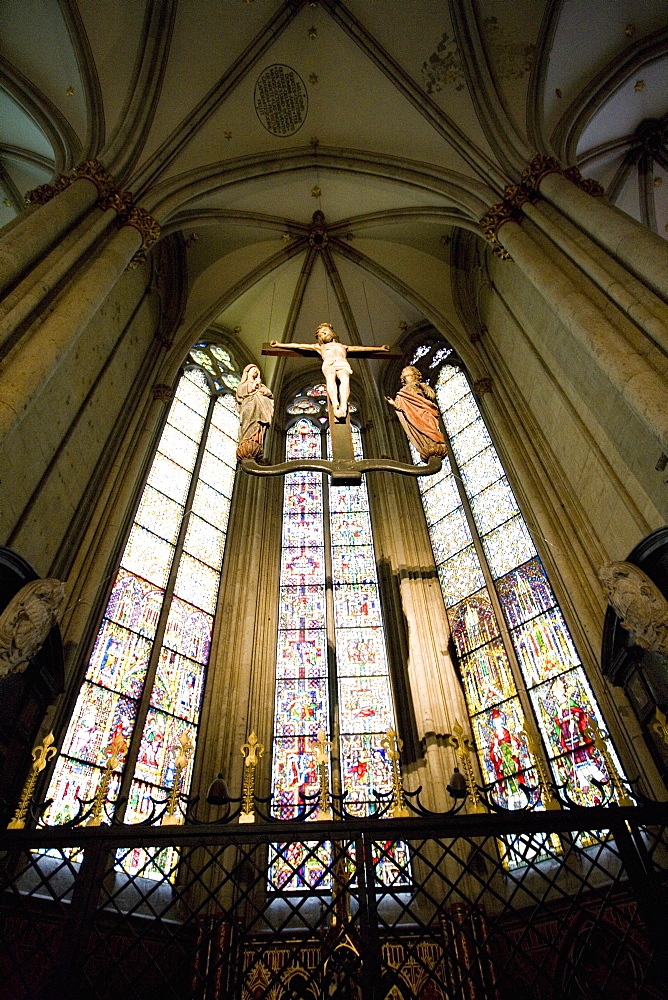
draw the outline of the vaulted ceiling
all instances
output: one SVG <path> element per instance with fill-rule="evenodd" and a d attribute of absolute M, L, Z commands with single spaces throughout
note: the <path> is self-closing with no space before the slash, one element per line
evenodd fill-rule
<path fill-rule="evenodd" d="M 665 235 L 668 222 L 668 33 L 665 0 L 450 0 L 450 5 L 432 0 L 318 0 L 3 0 L 0 76 L 0 223 L 8 222 L 21 210 L 23 193 L 87 157 L 96 157 L 161 221 L 164 233 L 181 232 L 186 240 L 189 296 L 184 321 L 184 343 L 213 321 L 236 332 L 257 359 L 263 339 L 310 338 L 317 323 L 327 317 L 349 340 L 370 343 L 394 340 L 401 326 L 429 321 L 456 341 L 462 328 L 451 298 L 450 255 L 457 227 L 479 232 L 478 220 L 536 152 L 551 153 L 601 181 L 621 208 Z M 270 378 L 274 359 L 265 359 L 264 369 Z"/>

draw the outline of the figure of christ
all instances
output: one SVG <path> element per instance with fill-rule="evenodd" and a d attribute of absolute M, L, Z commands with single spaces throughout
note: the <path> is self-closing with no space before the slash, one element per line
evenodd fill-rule
<path fill-rule="evenodd" d="M 390 352 L 390 346 L 370 347 L 345 345 L 340 342 L 338 336 L 329 323 L 322 323 L 316 330 L 316 344 L 282 343 L 271 340 L 270 347 L 317 353 L 322 357 L 322 370 L 334 416 L 340 420 L 345 419 L 348 411 L 349 389 L 349 382 L 352 370 L 347 359 L 349 354 L 369 354 L 376 355 L 380 352 Z"/>

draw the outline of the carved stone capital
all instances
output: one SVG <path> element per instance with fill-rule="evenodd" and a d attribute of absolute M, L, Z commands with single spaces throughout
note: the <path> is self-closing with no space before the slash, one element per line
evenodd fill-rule
<path fill-rule="evenodd" d="M 158 383 L 153 385 L 153 398 L 155 401 L 166 402 L 170 402 L 174 396 L 174 389 L 170 386 L 162 383 Z"/>
<path fill-rule="evenodd" d="M 539 191 L 540 184 L 544 177 L 551 173 L 561 173 L 561 165 L 556 158 L 542 154 L 539 154 L 524 168 L 521 180 L 522 185 L 537 192 Z"/>
<path fill-rule="evenodd" d="M 99 161 L 94 159 L 85 160 L 76 167 L 73 172 L 75 178 L 87 179 L 95 185 L 100 198 L 106 198 L 115 191 L 115 182 L 113 177 Z"/>
<path fill-rule="evenodd" d="M 539 197 L 536 191 L 527 187 L 523 184 L 515 184 L 507 186 L 504 192 L 504 202 L 518 209 L 528 202 L 533 204 L 537 201 Z"/>
<path fill-rule="evenodd" d="M 601 197 L 605 195 L 605 190 L 599 182 L 592 178 L 587 179 L 583 178 L 579 169 L 577 166 L 572 166 L 563 171 L 563 176 L 574 183 L 585 192 L 595 197 Z"/>
<path fill-rule="evenodd" d="M 631 633 L 636 644 L 644 649 L 653 650 L 668 656 L 668 602 L 654 582 L 638 567 L 626 560 L 604 564 L 598 571 L 606 599 L 612 607 L 620 620 L 621 625 Z"/>
<path fill-rule="evenodd" d="M 25 202 L 27 206 L 35 204 L 40 205 L 45 204 L 62 191 L 71 185 L 71 178 L 66 175 L 61 175 L 51 184 L 43 184 L 27 192 L 24 197 Z"/>
<path fill-rule="evenodd" d="M 502 225 L 510 221 L 521 222 L 522 214 L 520 210 L 509 202 L 505 201 L 492 206 L 485 215 L 481 218 L 480 223 L 487 239 L 492 246 L 494 254 L 505 260 L 512 260 L 511 256 L 498 240 L 498 232 Z"/>
<path fill-rule="evenodd" d="M 99 202 L 99 210 L 106 211 L 112 208 L 119 216 L 123 217 L 132 209 L 133 201 L 131 193 L 119 191 L 112 187 Z"/>
<path fill-rule="evenodd" d="M 161 226 L 146 210 L 132 203 L 128 210 L 122 213 L 119 220 L 122 227 L 129 226 L 135 229 L 140 233 L 142 240 L 141 246 L 127 266 L 130 271 L 146 260 L 147 250 L 159 239 L 161 232 Z"/>
<path fill-rule="evenodd" d="M 485 376 L 473 381 L 472 386 L 473 392 L 476 396 L 480 396 L 491 393 L 493 390 L 493 380 L 491 376 Z"/>
<path fill-rule="evenodd" d="M 31 659 L 39 652 L 51 629 L 60 619 L 65 596 L 64 583 L 55 579 L 41 579 L 27 583 L 11 600 L 0 616 L 0 677 L 4 677 L 11 673 L 23 672 L 27 667 Z"/>

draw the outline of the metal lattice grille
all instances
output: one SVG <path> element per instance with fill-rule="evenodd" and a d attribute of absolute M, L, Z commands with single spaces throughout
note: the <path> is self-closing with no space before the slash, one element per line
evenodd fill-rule
<path fill-rule="evenodd" d="M 668 807 L 659 805 L 629 809 L 583 810 L 579 813 L 525 813 L 308 824 L 310 851 L 329 844 L 328 885 L 321 892 L 267 893 L 267 866 L 272 843 L 303 843 L 304 827 L 298 823 L 168 828 L 107 827 L 71 830 L 10 831 L 3 838 L 0 963 L 0 996 L 18 999 L 57 997 L 223 1000 L 280 1000 L 329 997 L 369 1000 L 557 1000 L 583 998 L 665 998 L 662 956 L 667 928 Z M 399 838 L 408 843 L 413 881 L 392 886 L 378 880 L 378 861 Z M 140 847 L 146 857 L 176 857 L 175 868 L 158 881 L 117 863 Z M 500 844 L 517 835 L 525 839 L 527 864 L 510 870 L 502 863 Z"/>

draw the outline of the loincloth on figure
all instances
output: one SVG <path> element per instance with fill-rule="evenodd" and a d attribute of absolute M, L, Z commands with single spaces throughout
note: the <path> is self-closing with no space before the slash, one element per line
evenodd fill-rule
<path fill-rule="evenodd" d="M 331 360 L 323 361 L 322 367 L 322 371 L 325 376 L 328 374 L 338 375 L 344 373 L 351 375 L 353 374 L 352 368 L 345 358 L 336 358 Z"/>

